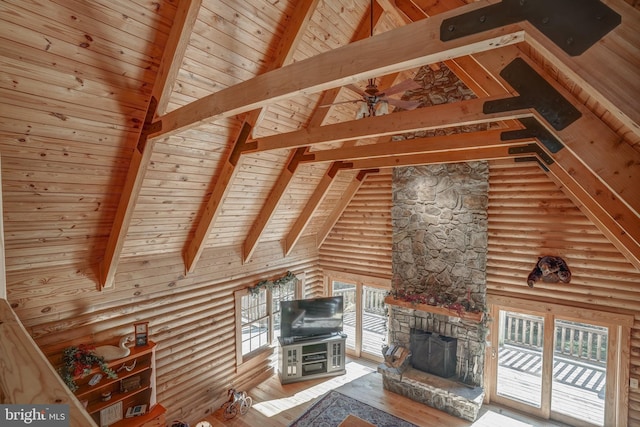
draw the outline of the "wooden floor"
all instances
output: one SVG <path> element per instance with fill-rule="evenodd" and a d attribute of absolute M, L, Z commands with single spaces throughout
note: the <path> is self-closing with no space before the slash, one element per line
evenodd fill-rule
<path fill-rule="evenodd" d="M 509 410 L 492 405 L 484 405 L 478 420 L 473 423 L 457 418 L 383 389 L 381 375 L 376 372 L 377 364 L 362 359 L 347 361 L 347 375 L 335 377 L 281 385 L 277 375 L 255 388 L 247 391 L 253 400 L 253 405 L 247 414 L 238 416 L 231 420 L 224 420 L 220 409 L 206 419 L 212 426 L 253 427 L 278 427 L 287 426 L 298 417 L 318 398 L 330 390 L 335 389 L 346 395 L 364 402 L 422 427 L 539 427 L 562 426 L 562 424 L 532 419 Z"/>

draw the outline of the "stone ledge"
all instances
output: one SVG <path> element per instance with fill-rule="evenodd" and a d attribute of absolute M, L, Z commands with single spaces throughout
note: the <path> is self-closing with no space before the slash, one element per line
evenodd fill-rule
<path fill-rule="evenodd" d="M 396 369 L 380 364 L 377 371 L 382 374 L 384 388 L 413 400 L 446 412 L 450 414 L 473 422 L 477 419 L 484 397 L 484 391 L 482 387 L 468 387 L 458 382 L 436 376 L 410 367 L 402 373 Z"/>

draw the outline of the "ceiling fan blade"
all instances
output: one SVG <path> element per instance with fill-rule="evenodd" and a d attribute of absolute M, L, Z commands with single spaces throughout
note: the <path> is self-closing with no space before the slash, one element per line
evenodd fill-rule
<path fill-rule="evenodd" d="M 410 79 L 408 79 L 395 85 L 390 87 L 391 88 L 386 89 L 382 95 L 386 96 L 395 95 L 393 94 L 403 93 L 407 91 L 417 89 L 421 87 L 418 83 Z"/>
<path fill-rule="evenodd" d="M 345 87 L 355 92 L 364 97 L 365 96 L 367 96 L 367 94 L 361 89 L 355 85 L 351 84 L 347 85 Z"/>
<path fill-rule="evenodd" d="M 364 102 L 361 100 L 357 99 L 359 100 L 350 100 L 338 102 L 330 104 L 325 104 L 317 106 L 320 108 L 325 108 L 332 107 L 332 106 L 350 103 Z"/>
<path fill-rule="evenodd" d="M 383 98 L 382 100 L 387 102 L 395 107 L 404 109 L 405 110 L 411 110 L 415 109 L 420 105 L 419 101 L 404 100 L 400 100 L 389 98 Z"/>

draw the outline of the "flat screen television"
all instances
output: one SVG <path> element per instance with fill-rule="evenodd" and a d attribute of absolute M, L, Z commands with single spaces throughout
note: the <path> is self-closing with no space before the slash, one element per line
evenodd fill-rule
<path fill-rule="evenodd" d="M 343 296 L 333 296 L 299 300 L 285 301 L 281 301 L 281 337 L 295 340 L 314 337 L 327 336 L 342 332 L 343 326 Z"/>

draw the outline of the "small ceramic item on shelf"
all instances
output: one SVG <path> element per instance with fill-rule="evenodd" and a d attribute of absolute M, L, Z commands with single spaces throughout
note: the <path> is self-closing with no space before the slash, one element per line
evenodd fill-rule
<path fill-rule="evenodd" d="M 92 377 L 88 383 L 91 386 L 93 386 L 97 384 L 102 378 L 102 374 L 98 373 Z"/>
<path fill-rule="evenodd" d="M 126 345 L 133 340 L 131 336 L 125 336 L 120 339 L 119 346 L 107 345 L 99 346 L 95 348 L 94 353 L 96 355 L 104 358 L 104 360 L 108 362 L 114 360 L 128 356 L 130 353 L 130 348 Z"/>

